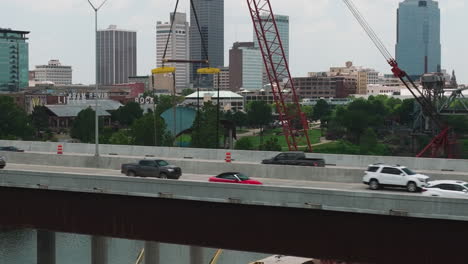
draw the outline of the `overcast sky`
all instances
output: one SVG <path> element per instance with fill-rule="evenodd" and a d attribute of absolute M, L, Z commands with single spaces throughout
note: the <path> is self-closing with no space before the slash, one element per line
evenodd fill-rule
<path fill-rule="evenodd" d="M 271 0 L 274 13 L 290 15 L 290 67 L 294 77 L 303 76 L 312 71 L 325 71 L 331 66 L 340 66 L 349 60 L 358 65 L 374 68 L 381 72 L 390 73 L 389 67 L 347 9 L 342 0 Z M 29 35 L 29 61 L 31 70 L 37 65 L 46 64 L 51 59 L 59 59 L 63 64 L 73 66 L 73 83 L 94 84 L 94 19 L 93 12 L 86 0 L 1 0 L 0 17 L 0 27 L 31 31 Z M 168 21 L 176 0 L 109 0 L 99 13 L 98 29 L 106 28 L 111 24 L 115 24 L 120 28 L 137 31 L 138 51 L 138 75 L 147 75 L 155 65 L 155 29 L 156 21 Z M 455 69 L 459 83 L 468 84 L 468 23 L 467 14 L 468 0 L 440 0 L 441 18 L 442 68 L 451 71 Z M 390 51 L 394 55 L 396 35 L 396 10 L 400 0 L 353 0 Z M 252 26 L 245 0 L 225 0 L 225 64 L 228 65 L 228 51 L 234 41 L 252 41 Z M 180 12 L 189 12 L 189 0 L 181 0 Z M 97 5 L 103 0 L 93 0 Z"/>

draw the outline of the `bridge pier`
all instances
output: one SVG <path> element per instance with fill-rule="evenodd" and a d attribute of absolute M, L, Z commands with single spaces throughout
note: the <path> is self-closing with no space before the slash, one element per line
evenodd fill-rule
<path fill-rule="evenodd" d="M 91 263 L 94 264 L 107 264 L 107 253 L 108 249 L 107 240 L 105 237 L 97 236 L 92 236 L 91 243 Z"/>
<path fill-rule="evenodd" d="M 54 264 L 56 263 L 56 259 L 55 252 L 56 254 L 56 249 L 55 240 L 56 242 L 55 232 L 43 230 L 37 230 L 37 264 Z"/>
<path fill-rule="evenodd" d="M 148 264 L 160 264 L 159 258 L 160 254 L 160 243 L 156 242 L 152 242 L 146 241 L 145 244 L 145 258 L 144 256 L 145 262 L 143 263 Z"/>
<path fill-rule="evenodd" d="M 190 246 L 190 264 L 204 264 L 203 259 L 203 248 L 201 247 L 194 246 Z"/>

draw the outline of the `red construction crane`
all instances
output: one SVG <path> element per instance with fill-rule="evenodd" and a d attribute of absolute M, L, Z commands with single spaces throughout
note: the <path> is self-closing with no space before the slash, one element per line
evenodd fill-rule
<path fill-rule="evenodd" d="M 300 144 L 307 144 L 308 151 L 312 150 L 308 132 L 308 122 L 300 107 L 293 81 L 291 76 L 287 59 L 284 50 L 272 8 L 269 0 L 247 0 L 247 2 L 257 38 L 259 47 L 262 55 L 267 75 L 270 82 L 273 95 L 276 104 L 276 108 L 290 152 L 291 151 L 298 150 Z M 286 104 L 286 99 L 291 99 L 292 107 Z M 306 138 L 305 142 L 301 141 L 300 138 Z"/>
<path fill-rule="evenodd" d="M 441 120 L 439 113 L 429 98 L 426 97 L 406 72 L 399 67 L 395 58 L 393 58 L 380 39 L 351 0 L 343 0 L 343 1 L 359 23 L 366 33 L 370 38 L 392 68 L 393 74 L 400 79 L 420 105 L 424 115 L 428 117 L 433 123 L 439 129 L 440 133 L 434 137 L 426 147 L 415 156 L 418 157 L 428 156 L 433 158 L 438 156 L 438 154 L 443 153 L 449 158 L 454 158 L 454 151 L 453 147 L 456 143 L 454 139 L 454 134 L 451 128 Z"/>

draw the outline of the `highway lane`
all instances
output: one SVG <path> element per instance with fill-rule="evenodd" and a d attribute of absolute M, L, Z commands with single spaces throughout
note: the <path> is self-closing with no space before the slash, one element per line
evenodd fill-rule
<path fill-rule="evenodd" d="M 367 186 L 363 184 L 349 183 L 326 182 L 310 181 L 304 181 L 280 179 L 263 178 L 253 177 L 255 179 L 261 181 L 264 185 L 303 188 L 326 189 L 349 191 L 370 192 L 377 192 L 369 190 Z M 4 170 L 38 172 L 48 172 L 57 173 L 74 174 L 91 175 L 106 176 L 129 177 L 121 174 L 120 170 L 104 169 L 90 168 L 68 167 L 41 165 L 32 165 L 8 163 Z M 204 182 L 208 181 L 208 178 L 215 175 L 187 174 L 183 173 L 179 181 L 187 181 Z M 413 194 L 400 189 L 386 189 L 384 190 L 379 190 L 380 193 L 390 193 L 394 194 L 397 193 L 403 195 L 420 195 L 419 193 Z M 161 181 L 161 179 L 153 178 L 144 178 L 149 181 Z"/>
<path fill-rule="evenodd" d="M 431 176 L 431 173 L 434 173 L 442 175 L 464 176 L 468 177 L 468 172 L 460 171 L 445 171 L 439 170 L 435 171 L 429 170 L 415 170 L 413 171 Z M 187 159 L 188 158 L 166 157 L 158 156 L 157 159 L 175 160 L 179 161 L 184 160 L 198 161 L 207 162 L 219 163 L 220 162 L 225 162 L 224 160 L 202 159 L 197 159 L 193 158 Z M 117 155 L 101 154 L 102 157 L 119 157 L 124 158 L 135 159 L 135 162 L 141 159 L 147 159 L 152 157 L 144 156 L 145 155 L 137 156 L 121 155 Z M 343 166 L 327 165 L 326 168 L 333 168 L 345 170 L 361 170 L 364 172 L 368 167 L 350 166 Z M 78 156 L 94 156 L 93 154 L 85 153 L 77 153 L 65 152 L 61 155 Z M 234 158 L 233 163 L 240 164 L 260 164 L 260 161 L 236 161 Z M 41 154 L 56 155 L 56 152 L 41 152 L 27 151 L 27 153 L 34 153 Z"/>

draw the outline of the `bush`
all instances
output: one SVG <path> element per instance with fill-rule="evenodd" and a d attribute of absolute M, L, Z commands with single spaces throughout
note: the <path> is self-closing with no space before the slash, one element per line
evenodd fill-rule
<path fill-rule="evenodd" d="M 277 138 L 271 138 L 267 140 L 265 144 L 261 145 L 260 148 L 261 150 L 270 151 L 281 151 L 282 149 L 280 144 L 279 143 Z"/>
<path fill-rule="evenodd" d="M 235 149 L 242 150 L 253 150 L 254 147 L 250 139 L 246 137 L 243 137 L 236 141 L 235 145 Z"/>

